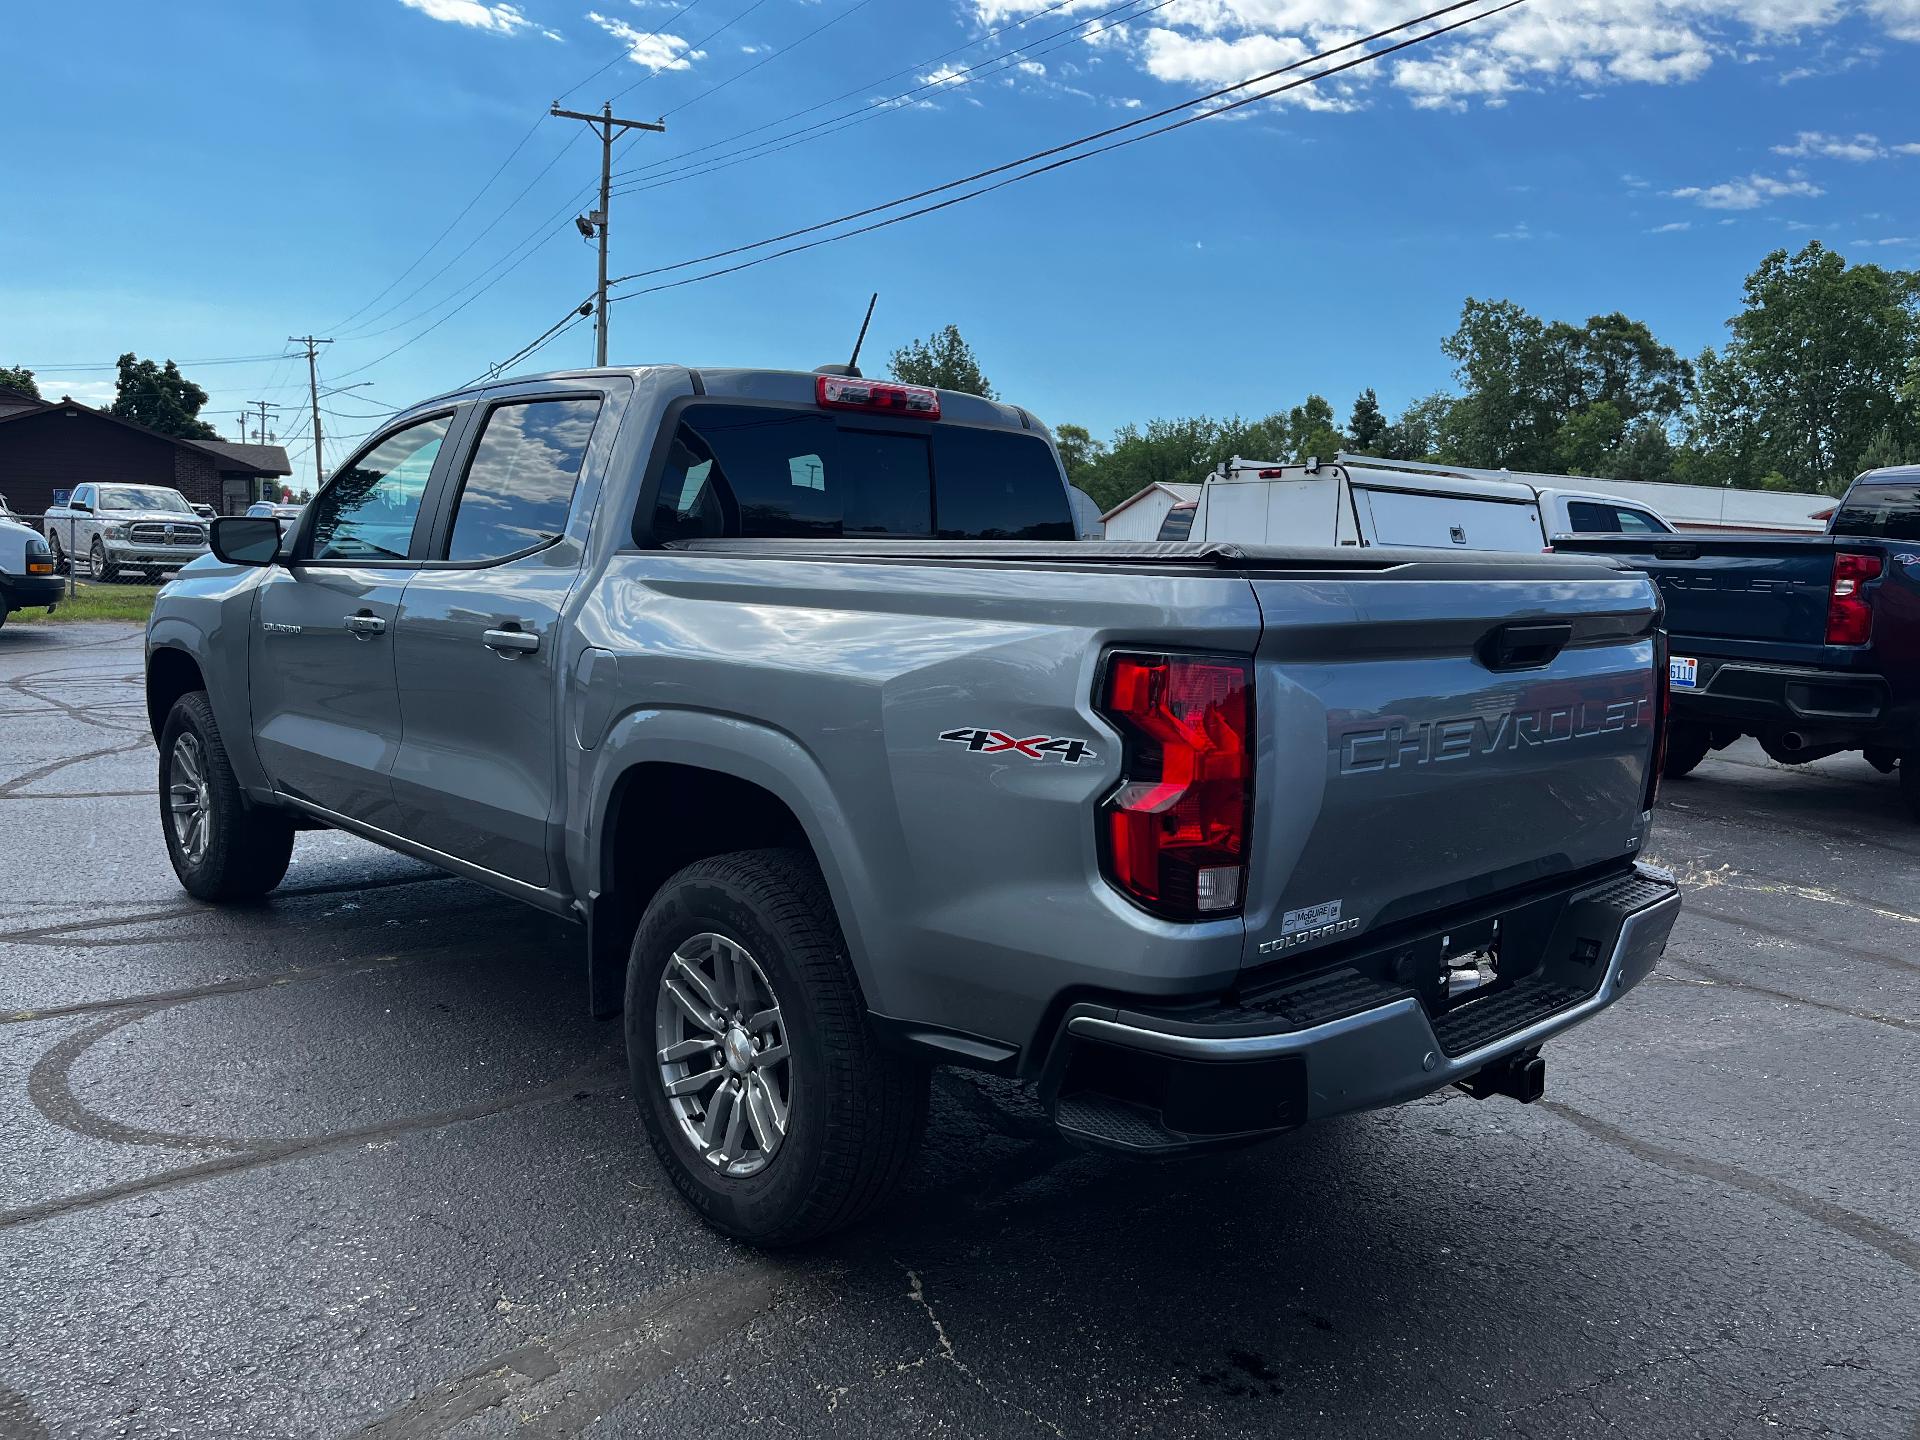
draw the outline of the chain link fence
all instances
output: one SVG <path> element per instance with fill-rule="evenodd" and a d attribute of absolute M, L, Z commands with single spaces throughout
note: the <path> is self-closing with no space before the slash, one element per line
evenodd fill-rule
<path fill-rule="evenodd" d="M 48 515 L 8 513 L 1 517 L 25 525 L 40 534 L 53 552 L 56 573 L 65 580 L 68 596 L 76 596 L 91 587 L 140 588 L 155 590 L 173 578 L 181 567 L 206 550 L 207 521 L 203 519 L 116 521 L 109 517 L 59 513 Z"/>

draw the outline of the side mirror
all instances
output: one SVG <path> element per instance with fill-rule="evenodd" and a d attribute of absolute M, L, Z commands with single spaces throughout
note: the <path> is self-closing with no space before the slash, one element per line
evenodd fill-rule
<path fill-rule="evenodd" d="M 68 507 L 72 511 L 91 514 L 93 509 L 91 505 L 84 501 L 73 500 L 69 502 Z"/>
<path fill-rule="evenodd" d="M 272 565 L 278 554 L 281 540 L 279 521 L 269 517 L 223 516 L 213 520 L 210 527 L 209 543 L 213 554 L 224 563 L 261 567 Z"/>

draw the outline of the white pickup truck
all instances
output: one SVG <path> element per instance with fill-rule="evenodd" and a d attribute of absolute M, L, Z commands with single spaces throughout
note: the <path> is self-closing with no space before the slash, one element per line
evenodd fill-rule
<path fill-rule="evenodd" d="M 136 570 L 155 580 L 207 552 L 207 523 L 178 491 L 161 486 L 87 483 L 76 486 L 66 504 L 49 508 L 44 518 L 44 533 L 57 559 L 85 560 L 94 579 L 109 579 Z"/>
<path fill-rule="evenodd" d="M 1378 546 L 1529 553 L 1544 550 L 1555 534 L 1581 532 L 1671 533 L 1674 528 L 1651 510 L 1603 494 L 1540 488 L 1521 480 L 1334 462 L 1297 465 L 1233 458 L 1207 476 L 1193 506 L 1176 506 L 1164 520 L 1159 538 L 1257 545 Z"/>

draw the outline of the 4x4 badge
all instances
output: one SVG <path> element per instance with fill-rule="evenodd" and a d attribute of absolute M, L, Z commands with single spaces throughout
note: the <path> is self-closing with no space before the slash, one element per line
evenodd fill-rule
<path fill-rule="evenodd" d="M 1040 761 L 1055 755 L 1068 765 L 1097 758 L 1083 739 L 1041 735 L 1019 738 L 997 730 L 977 727 L 950 729 L 939 736 L 942 741 L 964 744 L 971 753 L 988 754 L 1006 753 Z"/>

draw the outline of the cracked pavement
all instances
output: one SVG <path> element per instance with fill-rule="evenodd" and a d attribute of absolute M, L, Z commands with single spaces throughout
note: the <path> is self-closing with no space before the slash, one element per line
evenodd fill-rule
<path fill-rule="evenodd" d="M 801 1253 L 759 1256 L 694 1224 L 652 1162 L 627 1094 L 617 1025 L 587 1018 L 580 936 L 565 925 L 344 835 L 302 834 L 286 886 L 261 905 L 214 911 L 178 891 L 160 845 L 134 627 L 69 624 L 0 630 L 0 815 L 7 839 L 0 926 L 0 1436 L 672 1436 L 745 1426 L 810 1435 L 1203 1436 L 1757 1435 L 1920 1436 L 1920 836 L 1889 781 L 1848 756 L 1787 772 L 1743 744 L 1666 787 L 1652 852 L 1688 886 L 1688 908 L 1659 972 L 1612 1011 L 1548 1047 L 1548 1098 L 1532 1108 L 1447 1094 L 1195 1162 L 1141 1165 L 1061 1146 L 1017 1087 L 953 1074 L 938 1078 L 930 1138 L 905 1196 L 872 1224 Z"/>

